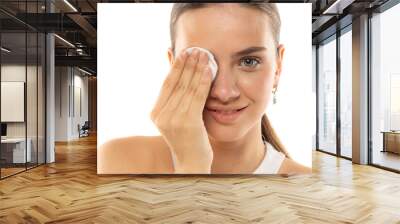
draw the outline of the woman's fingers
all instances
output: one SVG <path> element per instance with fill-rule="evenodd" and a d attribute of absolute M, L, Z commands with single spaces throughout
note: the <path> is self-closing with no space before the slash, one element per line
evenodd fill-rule
<path fill-rule="evenodd" d="M 163 94 L 171 93 L 165 105 L 160 107 L 158 115 L 153 120 L 169 147 L 174 161 L 174 169 L 176 173 L 185 173 L 189 172 L 202 173 L 210 173 L 213 156 L 212 148 L 209 141 L 207 132 L 202 119 L 202 111 L 210 88 L 212 77 L 207 65 L 208 61 L 208 55 L 202 54 L 199 60 L 199 52 L 194 51 L 191 56 L 187 58 L 184 64 L 183 69 L 173 88 L 170 92 L 163 90 Z"/>
<path fill-rule="evenodd" d="M 199 83 L 199 84 L 195 92 L 191 101 L 190 110 L 196 111 L 202 113 L 204 109 L 206 101 L 208 96 L 212 81 L 212 76 L 211 69 L 207 66 L 203 69 Z"/>
<path fill-rule="evenodd" d="M 185 95 L 188 88 L 191 84 L 192 79 L 198 62 L 199 53 L 201 53 L 196 49 L 195 48 L 190 56 L 186 61 L 182 75 L 179 80 L 175 87 L 171 96 L 168 100 L 167 105 L 166 103 L 165 109 L 171 113 L 175 113 L 178 108 L 178 107 L 182 106 L 181 102 L 186 95 Z"/>
<path fill-rule="evenodd" d="M 186 51 L 183 51 L 176 59 L 169 73 L 163 83 L 160 93 L 153 109 L 151 113 L 152 120 L 154 120 L 161 110 L 167 103 L 173 92 L 175 87 L 179 81 L 185 65 L 185 63 L 189 55 Z"/>
<path fill-rule="evenodd" d="M 181 106 L 178 109 L 183 112 L 187 113 L 201 114 L 201 112 L 197 111 L 192 111 L 191 106 L 191 105 L 201 81 L 204 71 L 205 68 L 208 67 L 208 56 L 206 53 L 202 52 L 201 53 L 199 57 L 199 61 L 196 67 L 196 69 L 191 82 L 186 91 L 185 96 L 182 100 Z"/>

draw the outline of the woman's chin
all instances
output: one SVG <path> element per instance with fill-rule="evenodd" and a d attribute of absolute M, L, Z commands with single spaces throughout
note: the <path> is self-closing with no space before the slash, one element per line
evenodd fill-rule
<path fill-rule="evenodd" d="M 219 127 L 211 126 L 212 127 L 208 126 L 207 129 L 208 134 L 210 137 L 211 138 L 216 141 L 227 142 L 234 141 L 240 138 L 241 134 L 239 130 L 237 128 L 226 126 Z"/>

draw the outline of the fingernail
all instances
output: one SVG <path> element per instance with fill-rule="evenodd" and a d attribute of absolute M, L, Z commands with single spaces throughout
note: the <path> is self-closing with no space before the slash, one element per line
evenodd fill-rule
<path fill-rule="evenodd" d="M 191 55 L 191 57 L 193 61 L 197 61 L 198 59 L 198 55 L 199 53 L 197 49 L 193 50 L 193 51 Z"/>
<path fill-rule="evenodd" d="M 182 52 L 181 57 L 182 58 L 183 58 L 187 57 L 188 53 L 189 52 L 186 51 Z"/>
<path fill-rule="evenodd" d="M 187 48 L 185 51 L 186 55 L 191 55 L 192 52 L 187 50 Z"/>
<path fill-rule="evenodd" d="M 199 50 L 198 49 L 194 49 L 192 52 L 192 54 L 194 57 L 198 55 L 199 54 Z"/>

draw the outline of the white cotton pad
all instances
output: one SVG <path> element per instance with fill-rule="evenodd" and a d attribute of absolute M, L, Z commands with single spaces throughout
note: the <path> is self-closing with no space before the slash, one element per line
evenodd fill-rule
<path fill-rule="evenodd" d="M 185 50 L 189 53 L 190 53 L 194 50 L 192 49 L 197 49 L 206 53 L 207 53 L 209 60 L 209 66 L 211 70 L 212 75 L 212 79 L 214 80 L 216 76 L 218 70 L 218 66 L 216 62 L 212 53 L 208 50 L 203 48 L 197 47 L 192 47 Z"/>

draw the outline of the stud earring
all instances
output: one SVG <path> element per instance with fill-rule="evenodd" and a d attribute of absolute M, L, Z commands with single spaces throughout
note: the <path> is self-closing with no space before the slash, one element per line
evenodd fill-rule
<path fill-rule="evenodd" d="M 276 94 L 277 88 L 274 88 L 273 93 L 273 104 L 276 104 L 277 103 L 277 99 Z"/>
<path fill-rule="evenodd" d="M 265 145 L 267 141 L 265 137 L 263 136 L 265 135 L 262 135 L 262 139 L 264 144 Z"/>

